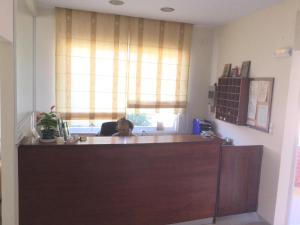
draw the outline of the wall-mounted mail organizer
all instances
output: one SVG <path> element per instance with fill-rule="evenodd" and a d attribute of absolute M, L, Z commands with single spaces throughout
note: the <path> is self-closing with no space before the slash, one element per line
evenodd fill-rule
<path fill-rule="evenodd" d="M 243 77 L 221 77 L 218 81 L 217 89 L 216 102 L 216 118 L 223 121 L 234 124 L 239 125 L 246 125 L 247 119 L 248 96 L 249 86 L 249 78 Z"/>

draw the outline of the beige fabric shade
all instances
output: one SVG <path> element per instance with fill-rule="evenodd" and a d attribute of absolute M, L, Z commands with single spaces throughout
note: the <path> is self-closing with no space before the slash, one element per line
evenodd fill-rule
<path fill-rule="evenodd" d="M 125 114 L 127 108 L 134 108 L 138 110 L 143 108 L 159 110 L 163 108 L 173 109 L 178 112 L 186 107 L 187 97 L 187 86 L 189 71 L 189 61 L 192 29 L 192 25 L 188 24 L 145 19 L 114 15 L 57 8 L 56 13 L 56 100 L 57 110 L 67 119 L 115 119 Z"/>

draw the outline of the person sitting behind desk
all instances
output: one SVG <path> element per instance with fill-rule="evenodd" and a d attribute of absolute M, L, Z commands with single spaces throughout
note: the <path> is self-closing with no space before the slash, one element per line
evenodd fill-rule
<path fill-rule="evenodd" d="M 133 127 L 134 129 L 134 124 L 130 121 L 123 117 L 124 118 L 119 119 L 117 122 L 117 129 L 119 131 L 111 136 L 135 136 L 132 133 Z"/>

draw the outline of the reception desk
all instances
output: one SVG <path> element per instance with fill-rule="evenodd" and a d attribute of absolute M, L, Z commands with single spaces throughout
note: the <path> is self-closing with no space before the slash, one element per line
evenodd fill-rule
<path fill-rule="evenodd" d="M 60 145 L 52 144 L 27 143 L 21 144 L 18 151 L 19 159 L 19 193 L 20 225 L 163 225 L 205 218 L 210 218 L 216 216 L 216 207 L 220 162 L 220 141 L 213 138 L 202 138 L 198 136 L 142 136 L 140 137 L 90 137 L 86 142 Z"/>

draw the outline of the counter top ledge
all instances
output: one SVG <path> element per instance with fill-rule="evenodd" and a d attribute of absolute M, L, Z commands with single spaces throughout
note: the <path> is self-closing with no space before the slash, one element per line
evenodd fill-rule
<path fill-rule="evenodd" d="M 20 145 L 38 145 L 47 146 L 60 145 L 64 146 L 83 145 L 113 145 L 142 144 L 152 144 L 175 143 L 193 143 L 197 142 L 210 143 L 221 143 L 220 138 L 210 137 L 205 137 L 193 135 L 165 135 L 163 136 L 142 136 L 120 137 L 87 137 L 87 141 L 82 142 L 80 141 L 70 144 L 42 143 L 28 139 L 23 141 Z"/>

